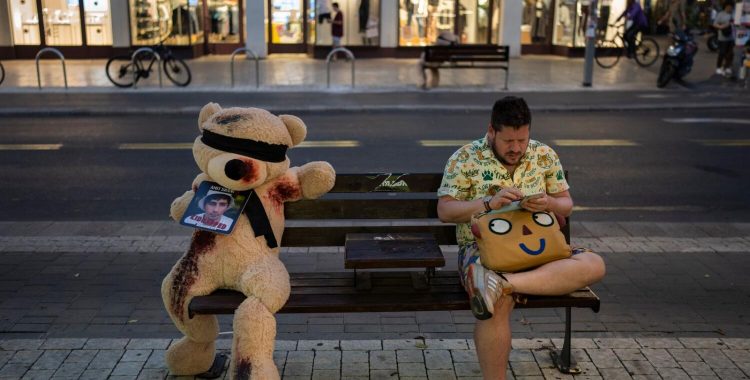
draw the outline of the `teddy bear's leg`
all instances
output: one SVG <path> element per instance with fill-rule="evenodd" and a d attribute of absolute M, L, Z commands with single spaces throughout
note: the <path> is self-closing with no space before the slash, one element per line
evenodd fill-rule
<path fill-rule="evenodd" d="M 276 322 L 273 314 L 256 297 L 250 296 L 235 311 L 234 323 L 234 333 L 231 362 L 229 369 L 231 379 L 273 380 L 281 378 L 273 360 L 273 353 L 276 330 Z"/>
<path fill-rule="evenodd" d="M 162 286 L 162 294 L 166 309 L 175 325 L 185 336 L 180 340 L 168 348 L 165 357 L 166 362 L 171 374 L 176 375 L 193 375 L 200 374 L 209 370 L 214 360 L 215 350 L 215 340 L 218 335 L 219 327 L 217 318 L 212 315 L 199 315 L 189 318 L 187 314 L 187 306 L 195 294 L 194 288 L 182 289 L 179 285 L 175 286 L 174 276 L 178 270 L 179 264 L 164 280 Z M 200 278 L 194 284 L 198 290 L 204 286 Z M 175 306 L 175 300 L 179 300 L 179 304 Z"/>

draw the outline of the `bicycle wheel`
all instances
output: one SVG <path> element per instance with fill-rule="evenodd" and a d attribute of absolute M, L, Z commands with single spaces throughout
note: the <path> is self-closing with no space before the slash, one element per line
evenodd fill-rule
<path fill-rule="evenodd" d="M 0 83 L 1 85 L 4 80 L 5 76 L 5 71 L 3 66 L 1 62 L 0 65 Z"/>
<path fill-rule="evenodd" d="M 133 86 L 134 80 L 134 72 L 135 68 L 129 56 L 123 56 L 116 56 L 111 58 L 107 61 L 105 69 L 108 79 L 116 86 L 126 88 Z"/>
<path fill-rule="evenodd" d="M 660 53 L 660 49 L 658 43 L 654 39 L 650 38 L 643 38 L 637 46 L 636 45 L 635 59 L 638 64 L 643 67 L 647 67 L 652 65 L 658 58 Z"/>
<path fill-rule="evenodd" d="M 177 58 L 169 57 L 163 63 L 163 68 L 167 76 L 175 85 L 180 86 L 186 86 L 190 83 L 191 79 L 191 73 L 186 63 L 182 60 Z"/>
<path fill-rule="evenodd" d="M 619 61 L 622 54 L 622 47 L 617 46 L 617 44 L 613 41 L 602 40 L 602 41 L 597 42 L 596 46 L 595 55 L 595 60 L 598 65 L 603 68 L 610 68 L 616 65 Z"/>

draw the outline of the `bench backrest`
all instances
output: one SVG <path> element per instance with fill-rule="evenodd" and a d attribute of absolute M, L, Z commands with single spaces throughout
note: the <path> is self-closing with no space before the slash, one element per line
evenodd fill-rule
<path fill-rule="evenodd" d="M 455 225 L 441 223 L 437 218 L 437 197 L 436 193 L 442 179 L 442 173 L 420 173 L 408 174 L 392 173 L 382 174 L 338 174 L 333 190 L 320 199 L 288 203 L 285 208 L 287 223 L 281 245 L 288 247 L 331 246 L 343 246 L 348 233 L 431 233 L 441 245 L 456 245 Z M 564 233 L 569 236 L 566 225 Z"/>
<path fill-rule="evenodd" d="M 480 62 L 484 61 L 491 62 L 507 62 L 509 58 L 509 47 L 505 45 L 463 45 L 441 46 L 425 46 L 425 61 L 430 62 L 439 62 L 448 61 L 459 62 L 463 61 Z"/>

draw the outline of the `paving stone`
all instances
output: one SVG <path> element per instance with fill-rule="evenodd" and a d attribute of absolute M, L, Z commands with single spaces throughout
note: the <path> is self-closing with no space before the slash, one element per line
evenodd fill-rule
<path fill-rule="evenodd" d="M 13 357 L 9 359 L 8 363 L 21 364 L 26 364 L 31 365 L 42 355 L 44 351 L 40 350 L 22 350 L 16 352 Z"/>
<path fill-rule="evenodd" d="M 347 379 L 358 376 L 363 377 L 367 377 L 369 373 L 369 366 L 365 363 L 355 363 L 343 361 L 341 370 L 342 378 Z M 346 356 L 346 352 L 344 352 L 344 356 Z"/>
<path fill-rule="evenodd" d="M 461 378 L 462 377 L 475 376 L 477 377 L 482 375 L 480 366 L 478 362 L 459 362 L 454 365 L 455 372 L 457 377 Z"/>
<path fill-rule="evenodd" d="M 314 351 L 290 351 L 287 356 L 286 363 L 313 363 L 314 359 Z"/>
<path fill-rule="evenodd" d="M 731 349 L 750 350 L 750 339 L 744 338 L 722 338 L 722 341 Z"/>
<path fill-rule="evenodd" d="M 65 358 L 64 362 L 70 362 L 83 363 L 88 364 L 95 356 L 98 352 L 98 350 L 89 350 L 83 349 L 85 350 L 72 350 L 69 355 Z"/>
<path fill-rule="evenodd" d="M 541 371 L 536 363 L 537 362 L 513 362 L 509 364 L 513 373 L 517 378 L 521 376 L 540 376 L 542 375 Z"/>
<path fill-rule="evenodd" d="M 697 362 L 702 360 L 698 354 L 692 349 L 668 349 L 669 354 L 679 362 Z"/>
<path fill-rule="evenodd" d="M 86 369 L 80 376 L 79 380 L 97 380 L 106 379 L 109 375 L 111 373 L 111 369 Z"/>
<path fill-rule="evenodd" d="M 170 346 L 171 339 L 142 339 L 134 338 L 129 341 L 125 349 L 132 350 L 165 350 Z"/>
<path fill-rule="evenodd" d="M 397 358 L 398 363 L 424 363 L 425 361 L 424 354 L 424 350 L 396 350 Z"/>
<path fill-rule="evenodd" d="M 622 368 L 598 368 L 602 378 L 608 380 L 628 380 L 632 379 L 631 375 L 627 371 L 624 367 Z"/>
<path fill-rule="evenodd" d="M 275 343 L 275 350 L 284 351 L 293 351 L 297 349 L 297 341 L 295 340 L 276 340 Z"/>
<path fill-rule="evenodd" d="M 399 362 L 398 365 L 398 369 L 399 377 L 423 377 L 427 376 L 426 368 L 424 363 L 408 362 L 403 363 Z"/>
<path fill-rule="evenodd" d="M 63 363 L 56 371 L 53 376 L 57 378 L 68 379 L 74 379 L 80 377 L 86 369 L 86 363 L 79 363 L 71 362 L 69 363 Z"/>
<path fill-rule="evenodd" d="M 312 380 L 340 380 L 340 374 L 338 369 L 334 370 L 327 369 L 313 369 Z"/>
<path fill-rule="evenodd" d="M 119 362 L 114 368 L 110 376 L 137 376 L 140 372 L 143 366 L 144 362 Z"/>
<path fill-rule="evenodd" d="M 0 370 L 0 378 L 8 378 L 12 379 L 17 378 L 21 378 L 29 369 L 30 364 L 26 363 L 6 363 Z"/>
<path fill-rule="evenodd" d="M 9 339 L 7 340 L 0 340 L 0 349 L 7 351 L 32 350 L 37 350 L 45 341 L 41 339 Z"/>
<path fill-rule="evenodd" d="M 311 376 L 313 367 L 312 369 L 313 364 L 312 361 L 308 362 L 290 362 L 288 359 L 284 369 L 284 377 L 288 376 Z"/>
<path fill-rule="evenodd" d="M 734 349 L 736 350 L 722 350 L 722 353 L 732 360 L 735 363 L 750 363 L 750 350 Z"/>
<path fill-rule="evenodd" d="M 612 349 L 587 349 L 586 351 L 590 357 L 595 366 L 600 369 L 609 368 L 621 368 L 622 364 L 615 354 Z"/>
<path fill-rule="evenodd" d="M 120 358 L 124 354 L 124 350 L 100 350 L 89 364 L 87 369 L 113 369 L 117 364 Z"/>
<path fill-rule="evenodd" d="M 151 354 L 148 358 L 143 367 L 143 368 L 147 369 L 151 369 L 166 368 L 166 364 L 165 359 L 166 350 L 153 350 Z"/>
<path fill-rule="evenodd" d="M 525 349 L 529 350 L 538 349 L 549 347 L 553 347 L 554 345 L 550 339 L 512 339 L 512 349 Z"/>
<path fill-rule="evenodd" d="M 338 340 L 321 340 L 317 341 L 311 340 L 301 340 L 298 342 L 297 349 L 299 351 L 314 350 L 318 351 L 329 350 L 340 350 L 341 348 Z"/>
<path fill-rule="evenodd" d="M 426 369 L 433 369 L 437 370 L 442 369 L 453 369 L 453 365 L 451 355 L 449 350 L 424 350 L 425 361 Z"/>
<path fill-rule="evenodd" d="M 454 362 L 478 362 L 478 358 L 475 350 L 450 350 L 452 358 Z"/>
<path fill-rule="evenodd" d="M 572 380 L 574 379 L 573 375 L 561 373 L 560 371 L 555 368 L 542 368 L 541 370 L 545 380 Z M 576 380 L 579 377 L 575 377 Z"/>
<path fill-rule="evenodd" d="M 340 343 L 341 350 L 346 351 L 350 350 L 357 351 L 379 350 L 383 349 L 381 340 L 341 340 Z"/>
<path fill-rule="evenodd" d="M 658 369 L 663 368 L 674 368 L 679 366 L 675 360 L 671 356 L 666 349 L 642 349 L 641 352 L 652 365 Z"/>
<path fill-rule="evenodd" d="M 32 370 L 56 370 L 66 359 L 70 352 L 69 350 L 45 350 L 41 356 L 37 359 L 31 367 Z"/>
<path fill-rule="evenodd" d="M 643 360 L 623 360 L 622 362 L 624 366 L 630 374 L 645 375 L 652 375 L 657 374 L 657 372 L 653 365 L 648 361 L 643 358 Z"/>
<path fill-rule="evenodd" d="M 341 366 L 341 351 L 318 351 L 315 353 L 313 369 L 315 370 L 322 369 L 334 369 L 338 371 Z"/>
<path fill-rule="evenodd" d="M 369 353 L 366 351 L 342 351 L 342 363 L 368 363 L 369 359 Z"/>
<path fill-rule="evenodd" d="M 599 348 L 616 348 L 620 349 L 629 348 L 634 348 L 636 349 L 641 348 L 637 341 L 631 338 L 594 338 L 593 341 L 597 344 Z"/>
<path fill-rule="evenodd" d="M 716 349 L 695 349 L 696 353 L 703 359 L 703 361 L 714 369 L 723 368 L 736 368 L 735 364 L 725 355 L 722 350 Z"/>
<path fill-rule="evenodd" d="M 121 358 L 120 357 L 120 362 L 144 362 L 148 359 L 151 354 L 152 350 L 148 349 L 127 349 Z"/>
<path fill-rule="evenodd" d="M 26 372 L 20 380 L 47 380 L 52 378 L 54 374 L 56 369 L 34 370 L 33 369 Z"/>
<path fill-rule="evenodd" d="M 15 353 L 15 351 L 0 351 L 0 368 L 8 362 L 12 357 Z"/>
<path fill-rule="evenodd" d="M 426 339 L 425 343 L 429 349 L 443 349 L 447 350 L 454 349 L 467 349 L 468 347 L 465 339 Z"/>
<path fill-rule="evenodd" d="M 613 349 L 614 352 L 621 361 L 637 361 L 646 360 L 646 358 L 641 354 L 640 349 Z"/>
<path fill-rule="evenodd" d="M 45 341 L 40 347 L 40 349 L 49 349 L 53 350 L 58 349 L 58 350 L 65 349 L 70 350 L 83 348 L 87 340 L 86 338 L 50 338 Z"/>
<path fill-rule="evenodd" d="M 120 338 L 116 339 L 106 338 L 92 338 L 88 339 L 83 348 L 86 349 L 103 349 L 107 350 L 120 349 L 124 349 L 128 343 L 130 339 Z"/>
<path fill-rule="evenodd" d="M 746 373 L 737 368 L 717 368 L 713 370 L 720 379 L 746 379 L 750 378 Z"/>
<path fill-rule="evenodd" d="M 684 347 L 680 341 L 676 339 L 672 338 L 660 338 L 644 337 L 634 338 L 644 348 L 657 348 L 676 349 L 680 349 Z"/>
<path fill-rule="evenodd" d="M 396 370 L 397 368 L 396 351 L 390 350 L 383 350 L 381 351 L 369 351 L 370 370 Z"/>
<path fill-rule="evenodd" d="M 395 369 L 391 370 L 379 369 L 371 369 L 369 375 L 370 380 L 391 380 L 398 379 L 398 373 Z"/>
<path fill-rule="evenodd" d="M 137 380 L 164 380 L 168 373 L 168 371 L 166 368 L 151 368 L 147 369 L 142 369 L 138 375 Z"/>
<path fill-rule="evenodd" d="M 454 380 L 457 378 L 452 370 L 428 370 L 427 373 L 429 379 L 432 380 Z"/>
<path fill-rule="evenodd" d="M 681 343 L 687 348 L 719 349 L 723 348 L 724 344 L 721 339 L 717 338 L 678 338 Z"/>
<path fill-rule="evenodd" d="M 657 367 L 657 371 L 659 375 L 666 379 L 688 379 L 689 375 L 681 368 L 661 368 Z"/>
<path fill-rule="evenodd" d="M 427 348 L 424 340 L 418 339 L 401 339 L 395 340 L 391 339 L 387 339 L 382 341 L 383 349 L 384 350 L 413 349 L 423 349 Z"/>

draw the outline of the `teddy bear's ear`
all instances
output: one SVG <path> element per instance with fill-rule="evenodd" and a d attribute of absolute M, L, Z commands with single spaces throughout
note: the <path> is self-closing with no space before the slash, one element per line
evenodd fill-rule
<path fill-rule="evenodd" d="M 199 116 L 198 124 L 199 130 L 203 131 L 202 130 L 203 123 L 207 120 L 214 114 L 221 110 L 221 105 L 212 102 L 205 105 L 201 110 Z"/>
<path fill-rule="evenodd" d="M 299 118 L 295 116 L 291 115 L 279 115 L 279 118 L 283 121 L 287 128 L 292 139 L 293 147 L 299 144 L 306 138 L 306 126 L 303 121 Z"/>

